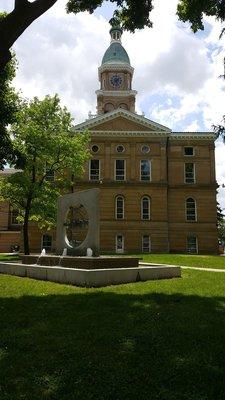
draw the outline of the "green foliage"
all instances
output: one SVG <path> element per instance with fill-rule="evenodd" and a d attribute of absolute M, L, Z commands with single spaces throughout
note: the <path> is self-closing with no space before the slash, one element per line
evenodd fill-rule
<path fill-rule="evenodd" d="M 12 85 L 12 82 L 16 74 L 17 62 L 14 53 L 11 60 L 4 69 L 0 71 L 0 170 L 3 169 L 7 161 L 11 162 L 17 158 L 18 154 L 15 154 L 13 151 L 9 134 L 7 130 L 8 125 L 14 123 L 16 119 L 17 112 L 20 106 L 20 101 L 19 96 L 16 92 Z M 0 22 L 7 15 L 4 13 L 0 13 Z"/>
<path fill-rule="evenodd" d="M 177 12 L 179 19 L 185 22 L 187 21 L 191 23 L 191 29 L 195 32 L 200 29 L 202 30 L 204 29 L 203 18 L 203 14 L 210 16 L 214 16 L 222 22 L 225 20 L 225 2 L 220 0 L 180 0 L 177 7 Z"/>
<path fill-rule="evenodd" d="M 20 108 L 20 99 L 18 94 L 12 86 L 12 82 L 15 76 L 17 64 L 16 60 L 14 55 L 12 59 L 6 66 L 3 71 L 0 71 L 0 135 L 0 169 L 4 169 L 3 168 L 7 161 L 12 162 L 18 159 L 18 155 L 17 152 L 13 152 L 12 144 L 10 138 L 9 133 L 7 129 L 8 125 L 14 123 L 17 117 L 17 113 Z"/>
<path fill-rule="evenodd" d="M 152 1 L 153 0 L 110 0 L 111 3 L 114 3 L 117 8 L 114 13 L 113 17 L 110 21 L 111 25 L 121 25 L 122 28 L 128 30 L 132 32 L 136 29 L 141 29 L 146 26 L 151 27 L 152 23 L 149 18 L 149 15 L 153 8 Z M 97 7 L 102 6 L 104 0 L 82 0 L 78 1 L 74 0 L 69 0 L 67 4 L 67 11 L 75 13 L 86 11 L 93 13 Z"/>
<path fill-rule="evenodd" d="M 88 134 L 84 133 L 74 135 L 72 132 L 72 119 L 69 112 L 65 108 L 61 108 L 59 99 L 57 95 L 53 97 L 47 96 L 42 101 L 35 97 L 31 102 L 24 103 L 23 107 L 18 114 L 18 121 L 12 125 L 11 133 L 13 136 L 13 148 L 21 154 L 23 159 L 23 171 L 18 171 L 7 178 L 0 181 L 0 188 L 1 198 L 10 201 L 12 207 L 19 210 L 20 216 L 20 221 L 24 222 L 25 215 L 29 208 L 29 220 L 37 221 L 41 227 L 45 226 L 49 228 L 55 224 L 56 216 L 56 208 L 57 198 L 63 190 L 68 190 L 71 184 L 71 175 L 80 176 L 83 170 L 83 165 L 88 156 L 87 146 L 89 138 Z M 46 180 L 46 165 L 48 171 L 55 174 L 54 182 L 50 182 Z"/>
<path fill-rule="evenodd" d="M 0 294 L 1 314 L 0 345 L 1 377 L 0 396 L 1 400 L 131 400 L 224 400 L 225 386 L 225 342 L 224 338 L 225 324 L 225 304 L 224 300 L 225 286 L 224 273 L 189 271 L 182 271 L 182 278 L 143 282 L 93 289 L 88 289 L 31 279 L 0 275 Z M 224 261 L 225 257 L 216 257 Z"/>
<path fill-rule="evenodd" d="M 225 116 L 223 116 L 223 125 L 213 125 L 213 127 L 216 137 L 217 138 L 221 137 L 225 145 Z"/>

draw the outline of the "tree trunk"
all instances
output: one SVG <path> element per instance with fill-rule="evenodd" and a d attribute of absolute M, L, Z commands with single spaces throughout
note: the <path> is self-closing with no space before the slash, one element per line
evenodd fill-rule
<path fill-rule="evenodd" d="M 24 221 L 23 226 L 23 235 L 24 253 L 25 255 L 29 255 L 30 254 L 29 239 L 29 231 L 28 227 L 29 221 L 30 208 L 31 204 L 31 197 L 29 197 L 27 201 L 27 205 L 25 211 Z"/>
<path fill-rule="evenodd" d="M 31 23 L 43 14 L 56 3 L 57 0 L 36 0 L 31 3 L 27 0 L 15 0 L 14 10 L 5 17 L 0 20 L 0 71 L 3 70 L 9 60 L 11 59 L 10 48 Z"/>

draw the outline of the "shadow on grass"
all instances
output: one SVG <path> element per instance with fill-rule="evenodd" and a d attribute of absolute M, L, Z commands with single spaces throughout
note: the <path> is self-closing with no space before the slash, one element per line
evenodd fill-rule
<path fill-rule="evenodd" d="M 1 299 L 0 364 L 1 371 L 0 398 L 2 400 L 81 399 L 107 399 L 120 400 L 124 399 L 201 400 L 205 399 L 220 400 L 225 399 L 225 317 L 224 308 L 225 298 L 207 298 L 195 296 L 157 294 L 131 295 L 97 291 L 83 294 L 53 295 L 40 297 L 30 296 L 18 298 Z"/>

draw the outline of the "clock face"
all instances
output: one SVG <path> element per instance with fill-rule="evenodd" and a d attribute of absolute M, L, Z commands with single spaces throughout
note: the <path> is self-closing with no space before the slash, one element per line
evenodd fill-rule
<path fill-rule="evenodd" d="M 115 87 L 120 87 L 122 83 L 122 79 L 121 76 L 117 75 L 114 75 L 110 77 L 110 84 Z"/>

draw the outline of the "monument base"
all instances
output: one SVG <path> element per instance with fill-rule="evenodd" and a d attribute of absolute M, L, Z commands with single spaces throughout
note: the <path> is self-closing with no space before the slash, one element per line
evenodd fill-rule
<path fill-rule="evenodd" d="M 174 266 L 154 264 L 146 266 L 141 265 L 134 267 L 129 266 L 123 267 L 109 267 L 111 261 L 114 260 L 121 262 L 121 266 L 124 262 L 124 258 L 105 257 L 104 260 L 108 262 L 108 268 L 83 268 L 55 266 L 48 266 L 44 265 L 0 262 L 0 273 L 48 281 L 85 287 L 99 287 L 129 283 L 141 281 L 146 281 L 150 280 L 176 278 L 181 277 L 181 271 L 180 267 Z M 129 258 L 129 260 L 134 260 L 136 259 Z"/>

